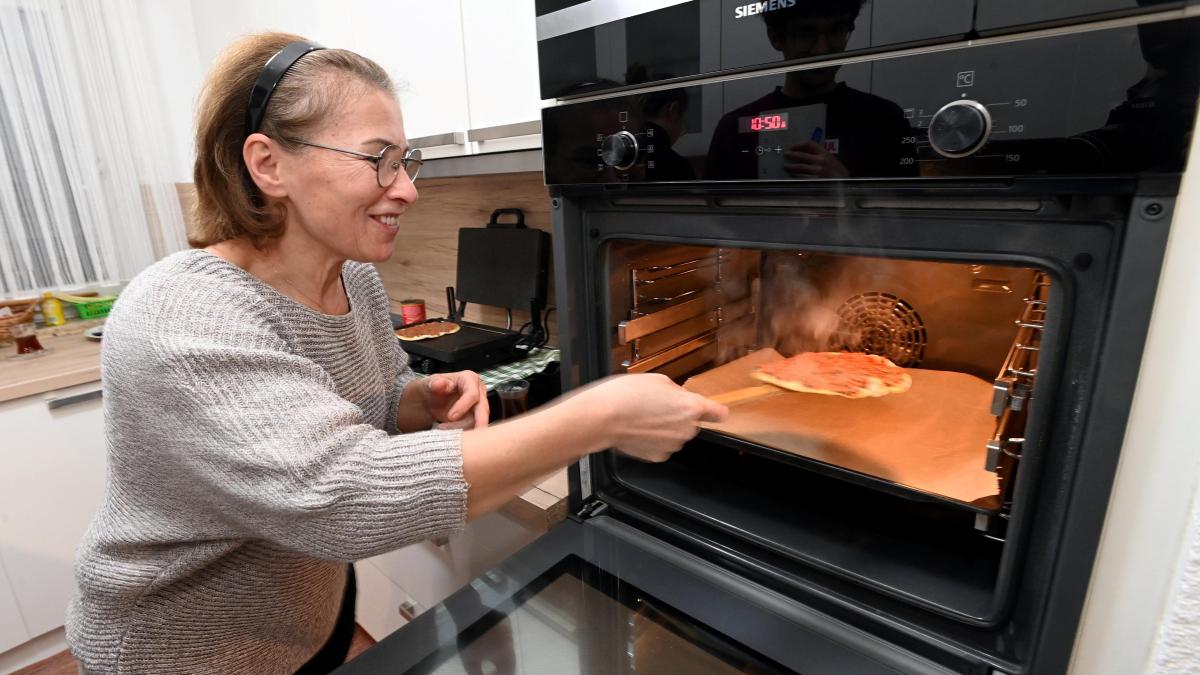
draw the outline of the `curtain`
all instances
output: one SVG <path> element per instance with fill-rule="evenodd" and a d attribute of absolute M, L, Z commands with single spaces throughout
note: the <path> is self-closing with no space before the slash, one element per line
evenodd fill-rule
<path fill-rule="evenodd" d="M 171 171 L 171 158 L 163 97 L 146 65 L 152 56 L 137 7 L 132 0 L 0 0 L 0 297 L 28 296 L 45 289 L 72 289 L 90 285 L 114 285 L 127 280 L 162 256 L 186 247 L 183 219 Z"/>

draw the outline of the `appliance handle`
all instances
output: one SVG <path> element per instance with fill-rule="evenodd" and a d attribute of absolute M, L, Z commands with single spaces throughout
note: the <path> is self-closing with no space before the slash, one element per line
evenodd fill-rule
<path fill-rule="evenodd" d="M 493 211 L 486 227 L 493 228 L 527 229 L 525 222 L 523 210 L 517 208 L 501 208 Z M 513 215 L 516 219 L 516 223 L 499 223 L 499 217 L 503 215 Z"/>
<path fill-rule="evenodd" d="M 97 388 L 93 390 L 64 396 L 45 398 L 48 409 L 53 410 L 100 398 L 103 396 L 102 389 Z"/>
<path fill-rule="evenodd" d="M 447 286 L 446 290 L 447 312 L 449 321 L 458 321 L 459 316 L 465 313 L 465 303 L 461 303 L 461 308 L 457 302 L 455 290 L 454 286 Z"/>

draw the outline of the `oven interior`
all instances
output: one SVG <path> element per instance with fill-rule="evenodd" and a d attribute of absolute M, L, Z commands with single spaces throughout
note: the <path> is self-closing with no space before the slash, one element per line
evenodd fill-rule
<path fill-rule="evenodd" d="M 785 556 L 968 623 L 991 625 L 999 620 L 1012 587 L 1010 520 L 1019 506 L 1013 497 L 1030 419 L 1045 328 L 1058 292 L 1048 270 L 986 262 L 904 259 L 791 248 L 718 247 L 615 238 L 602 248 L 610 373 L 663 373 L 692 391 L 729 403 L 731 414 L 724 422 L 710 425 L 669 462 L 653 466 L 612 456 L 610 471 L 621 488 L 663 502 Z M 907 370 L 913 384 L 907 392 L 857 399 L 765 387 L 751 376 L 762 364 L 813 351 L 847 351 L 881 355 Z"/>

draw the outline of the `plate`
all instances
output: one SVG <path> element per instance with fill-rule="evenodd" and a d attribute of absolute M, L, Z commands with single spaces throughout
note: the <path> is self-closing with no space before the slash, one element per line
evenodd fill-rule
<path fill-rule="evenodd" d="M 86 330 L 85 330 L 83 334 L 87 339 L 98 342 L 102 340 L 103 330 L 103 326 L 95 326 Z"/>

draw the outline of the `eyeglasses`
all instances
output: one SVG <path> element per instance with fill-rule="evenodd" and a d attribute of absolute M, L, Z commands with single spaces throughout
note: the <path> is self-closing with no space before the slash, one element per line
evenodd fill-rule
<path fill-rule="evenodd" d="M 387 188 L 393 184 L 402 168 L 411 181 L 415 181 L 422 164 L 421 153 L 419 149 L 411 148 L 406 152 L 398 145 L 387 145 L 377 154 L 373 155 L 352 150 L 328 146 L 297 139 L 286 139 L 290 142 L 338 152 L 371 162 L 375 165 L 379 187 Z"/>

